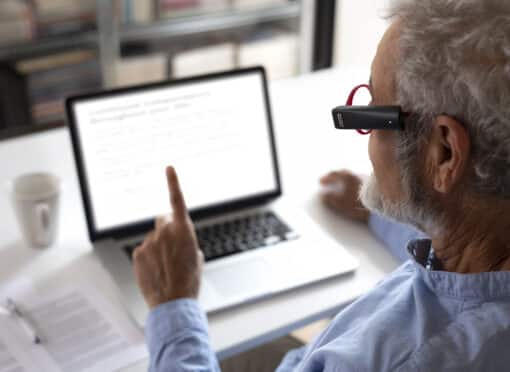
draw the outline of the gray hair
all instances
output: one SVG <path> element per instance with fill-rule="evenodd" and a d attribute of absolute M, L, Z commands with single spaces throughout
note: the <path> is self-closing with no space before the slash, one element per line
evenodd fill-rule
<path fill-rule="evenodd" d="M 473 175 L 467 187 L 474 192 L 509 199 L 510 195 L 510 0 L 407 0 L 394 3 L 390 12 L 393 17 L 401 21 L 399 46 L 400 58 L 396 84 L 397 100 L 404 110 L 414 114 L 407 124 L 406 130 L 400 133 L 397 156 L 401 163 L 404 182 L 409 185 L 416 184 L 416 156 L 430 134 L 431 122 L 438 114 L 445 114 L 457 119 L 466 127 L 471 139 L 472 163 Z M 415 197 L 423 199 L 428 196 L 421 194 L 424 190 L 414 190 Z"/>

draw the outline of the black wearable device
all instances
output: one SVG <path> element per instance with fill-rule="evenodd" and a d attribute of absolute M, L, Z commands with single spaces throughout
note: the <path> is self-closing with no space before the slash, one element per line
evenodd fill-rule
<path fill-rule="evenodd" d="M 400 106 L 340 106 L 333 109 L 332 112 L 334 123 L 336 129 L 375 130 L 404 130 L 404 119 L 406 114 L 402 112 Z"/>

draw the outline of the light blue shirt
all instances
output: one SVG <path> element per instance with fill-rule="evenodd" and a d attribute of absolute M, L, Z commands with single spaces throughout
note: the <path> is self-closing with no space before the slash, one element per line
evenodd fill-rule
<path fill-rule="evenodd" d="M 430 241 L 414 229 L 371 215 L 369 226 L 377 237 L 382 240 L 394 255 L 403 259 L 404 246 L 408 247 L 407 261 L 372 290 L 341 311 L 324 331 L 310 345 L 288 352 L 277 372 L 298 371 L 422 371 L 426 372 L 445 371 L 510 371 L 510 272 L 489 272 L 478 274 L 461 274 L 424 269 L 431 247 Z M 209 343 L 206 317 L 195 300 L 183 299 L 160 305 L 151 311 L 145 330 L 151 356 L 151 371 L 219 371 L 218 363 Z"/>

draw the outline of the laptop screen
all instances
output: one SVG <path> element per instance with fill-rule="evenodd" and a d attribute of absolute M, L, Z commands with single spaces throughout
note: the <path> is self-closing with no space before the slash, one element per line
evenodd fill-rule
<path fill-rule="evenodd" d="M 243 73 L 219 74 L 212 78 L 194 79 L 126 90 L 71 100 L 72 119 L 81 157 L 81 182 L 86 181 L 89 213 L 93 216 L 93 231 L 106 230 L 147 220 L 169 212 L 170 208 L 165 171 L 166 165 L 173 165 L 177 171 L 188 208 L 193 211 L 273 192 L 279 189 L 276 161 L 273 150 L 270 120 L 263 73 L 262 69 L 250 69 Z"/>

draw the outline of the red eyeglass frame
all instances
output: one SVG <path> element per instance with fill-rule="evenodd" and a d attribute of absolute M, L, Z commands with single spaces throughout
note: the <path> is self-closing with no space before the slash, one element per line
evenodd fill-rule
<path fill-rule="evenodd" d="M 370 91 L 370 86 L 366 84 L 360 84 L 353 88 L 348 97 L 348 98 L 346 102 L 346 106 L 353 106 L 353 101 L 354 97 L 358 90 L 362 88 L 366 88 Z M 357 132 L 362 135 L 367 135 L 371 133 L 373 131 L 370 129 L 366 130 L 362 129 L 356 129 Z"/>

